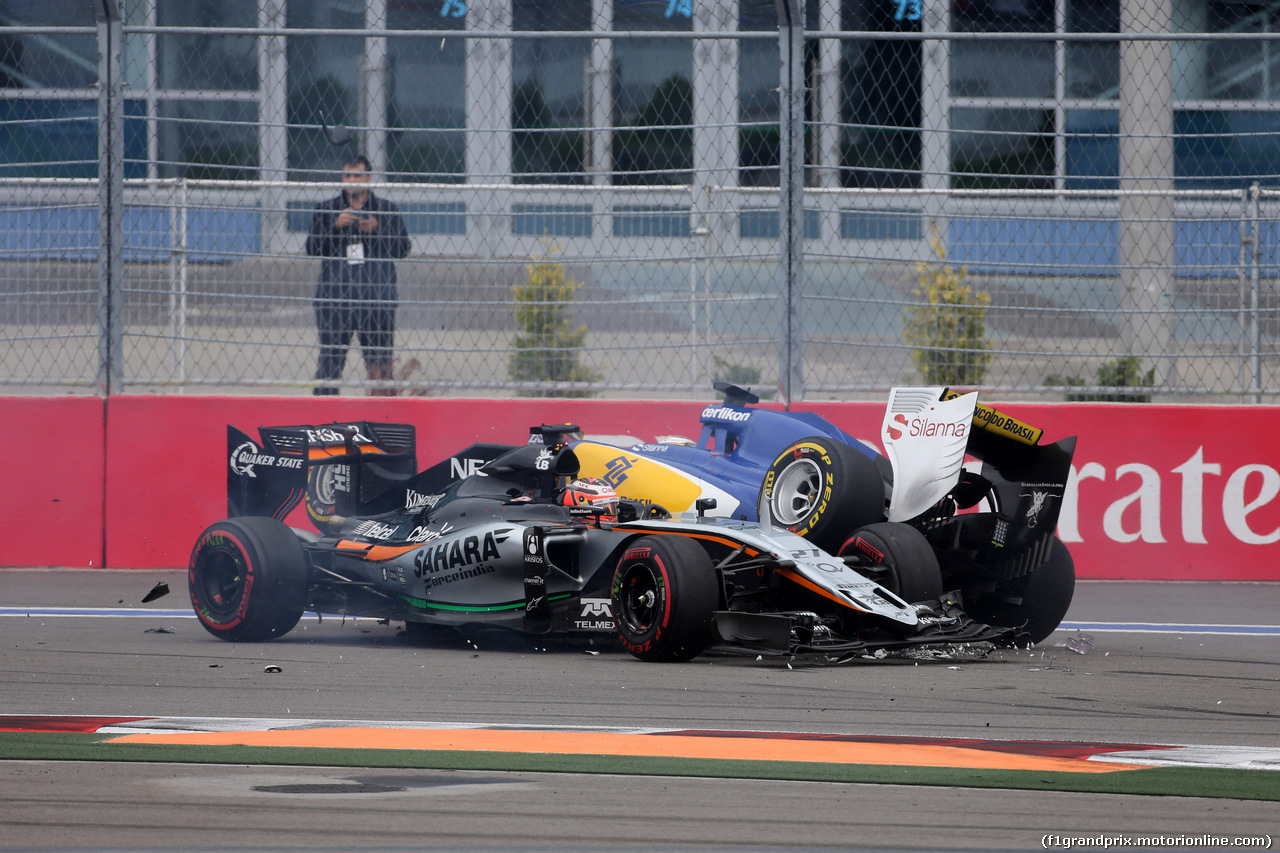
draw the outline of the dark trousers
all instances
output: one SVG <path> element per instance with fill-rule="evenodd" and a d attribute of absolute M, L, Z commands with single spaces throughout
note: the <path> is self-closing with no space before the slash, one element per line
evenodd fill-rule
<path fill-rule="evenodd" d="M 389 378 L 393 352 L 396 307 L 394 303 L 335 299 L 316 301 L 316 315 L 320 349 L 315 379 L 323 382 L 340 379 L 353 336 L 357 337 L 370 378 Z M 339 393 L 337 387 L 321 385 L 315 388 L 314 393 L 318 395 L 330 395 Z"/>

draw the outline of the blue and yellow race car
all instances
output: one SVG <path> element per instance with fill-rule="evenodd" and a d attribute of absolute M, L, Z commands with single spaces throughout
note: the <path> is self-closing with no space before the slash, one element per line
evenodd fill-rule
<path fill-rule="evenodd" d="M 704 408 L 698 438 L 662 437 L 651 442 L 583 439 L 573 444 L 585 476 L 603 479 L 624 497 L 656 504 L 674 513 L 691 510 L 699 500 L 714 499 L 717 507 L 708 514 L 750 521 L 763 520 L 805 537 L 830 553 L 845 556 L 861 551 L 886 564 L 912 562 L 912 569 L 883 579 L 887 586 L 910 600 L 931 598 L 944 589 L 960 591 L 966 611 L 987 623 L 1022 626 L 1027 639 L 1039 643 L 1057 627 L 1069 608 L 1074 588 L 1074 563 L 1055 531 L 1076 442 L 1075 437 L 1042 444 L 1043 431 L 978 403 L 976 393 L 962 394 L 941 387 L 894 388 L 879 435 L 885 455 L 816 414 L 752 408 L 759 398 L 745 389 L 717 382 L 724 401 Z"/>

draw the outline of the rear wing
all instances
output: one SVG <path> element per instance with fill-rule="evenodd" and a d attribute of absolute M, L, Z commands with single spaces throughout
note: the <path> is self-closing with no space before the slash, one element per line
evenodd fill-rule
<path fill-rule="evenodd" d="M 1008 530 L 1000 534 L 1011 551 L 1055 530 L 1076 444 L 1076 436 L 1042 445 L 1043 430 L 977 402 L 977 394 L 932 387 L 893 388 L 882 427 L 886 451 L 895 471 L 888 518 L 900 522 L 917 518 L 950 493 L 963 509 L 988 496 L 996 512 L 1008 519 Z M 966 454 L 983 462 L 980 474 L 964 469 L 962 462 Z"/>
<path fill-rule="evenodd" d="M 1055 530 L 1072 464 L 1077 438 L 1073 436 L 1051 443 L 1041 443 L 1044 430 L 984 405 L 977 403 L 966 453 L 982 461 L 981 477 L 990 484 L 998 511 L 1012 521 L 1007 547 L 1011 552 Z M 958 392 L 946 389 L 941 398 L 948 400 L 958 396 Z"/>
<path fill-rule="evenodd" d="M 259 427 L 259 441 L 231 425 L 227 429 L 228 464 L 227 507 L 229 516 L 270 516 L 282 521 L 304 501 L 309 518 L 322 533 L 332 517 L 376 515 L 403 508 L 431 506 L 449 484 L 473 473 L 482 465 L 510 449 L 509 445 L 475 444 L 419 473 L 417 468 L 415 427 L 407 424 L 362 421 L 321 425 Z"/>

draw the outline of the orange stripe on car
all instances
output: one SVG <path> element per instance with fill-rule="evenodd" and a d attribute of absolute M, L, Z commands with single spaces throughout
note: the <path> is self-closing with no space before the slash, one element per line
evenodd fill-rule
<path fill-rule="evenodd" d="M 419 544 L 405 545 L 375 545 L 347 540 L 342 540 L 335 546 L 336 550 L 349 555 L 358 555 L 365 559 L 373 561 L 386 561 L 402 555 L 419 547 Z"/>
<path fill-rule="evenodd" d="M 818 585 L 793 570 L 780 568 L 776 571 L 784 577 L 811 591 L 838 603 L 846 607 L 850 607 L 861 612 L 869 612 L 855 604 L 852 600 L 841 597 Z"/>

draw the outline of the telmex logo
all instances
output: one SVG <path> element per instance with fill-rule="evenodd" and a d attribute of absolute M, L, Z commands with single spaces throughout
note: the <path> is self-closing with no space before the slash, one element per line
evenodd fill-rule
<path fill-rule="evenodd" d="M 737 410 L 721 406 L 709 406 L 703 410 L 701 417 L 704 419 L 711 419 L 734 422 L 740 422 L 745 421 L 750 418 L 751 412 Z"/>
<path fill-rule="evenodd" d="M 892 422 L 887 427 L 887 434 L 890 440 L 896 441 L 901 439 L 905 433 L 913 437 L 951 436 L 961 438 L 966 436 L 968 429 L 968 423 L 964 421 L 948 422 L 936 421 L 920 417 L 914 417 L 909 420 L 903 415 L 899 414 L 894 417 Z M 899 424 L 903 429 L 894 428 L 893 423 Z"/>
<path fill-rule="evenodd" d="M 583 598 L 581 601 L 582 609 L 580 614 L 581 618 L 602 617 L 607 617 L 611 616 L 611 603 L 610 599 Z"/>

